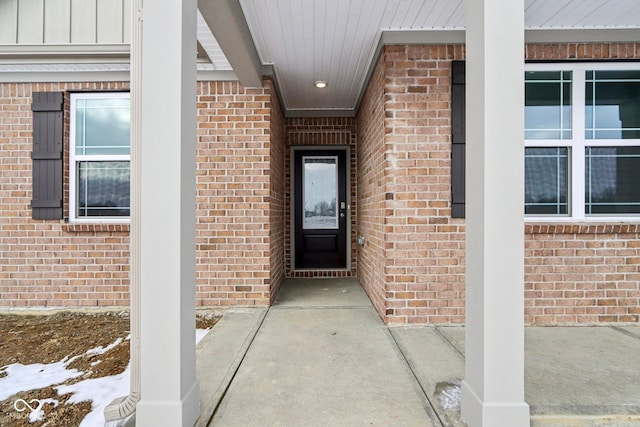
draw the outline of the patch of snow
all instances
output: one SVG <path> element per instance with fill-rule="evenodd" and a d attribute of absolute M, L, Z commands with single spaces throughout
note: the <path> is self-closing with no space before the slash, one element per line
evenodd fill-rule
<path fill-rule="evenodd" d="M 104 409 L 115 399 L 129 394 L 130 388 L 130 363 L 124 372 L 120 374 L 112 376 L 85 380 L 75 384 L 56 387 L 56 389 L 60 395 L 71 393 L 74 395 L 67 401 L 67 404 L 79 403 L 85 401 L 92 401 L 92 410 L 84 419 L 79 427 L 103 427 L 105 422 L 104 415 Z M 209 329 L 196 329 L 196 345 L 209 331 Z"/>
<path fill-rule="evenodd" d="M 439 397 L 440 403 L 445 410 L 459 410 L 460 408 L 462 395 L 461 388 L 460 384 L 449 384 L 443 388 Z"/>
<path fill-rule="evenodd" d="M 3 401 L 17 393 L 40 389 L 50 386 L 59 384 L 82 375 L 82 372 L 75 369 L 67 369 L 67 366 L 74 361 L 77 357 L 70 359 L 66 358 L 58 362 L 47 364 L 38 364 L 24 365 L 17 363 L 0 368 L 0 373 L 8 374 L 0 379 L 0 401 Z"/>
<path fill-rule="evenodd" d="M 204 338 L 209 331 L 209 329 L 196 329 L 195 334 L 195 339 L 196 345 Z"/>
<path fill-rule="evenodd" d="M 89 350 L 85 353 L 89 356 L 97 355 L 101 355 L 105 353 L 114 348 L 122 342 L 124 340 L 121 338 L 117 338 L 114 342 L 110 344 L 106 347 L 102 347 L 100 346 Z"/>
<path fill-rule="evenodd" d="M 92 410 L 84 419 L 79 427 L 103 427 L 105 422 L 104 417 L 104 408 L 116 398 L 128 395 L 130 390 L 130 363 L 124 372 L 113 376 L 89 379 L 70 385 L 58 385 L 64 382 L 82 375 L 83 373 L 75 369 L 67 369 L 68 365 L 78 358 L 78 356 L 70 359 L 66 358 L 59 362 L 48 364 L 38 364 L 26 365 L 18 364 L 8 365 L 0 368 L 0 373 L 7 373 L 5 377 L 0 378 L 0 402 L 19 392 L 35 390 L 54 385 L 59 395 L 73 394 L 65 404 L 74 404 L 86 401 L 92 401 Z M 45 416 L 42 406 L 47 403 L 53 403 L 56 407 L 58 402 L 52 399 L 45 399 L 40 401 L 38 407 L 32 410 L 30 417 L 34 417 L 32 422 L 41 420 Z M 102 355 L 124 341 L 120 338 L 105 348 L 99 347 L 86 352 L 90 355 Z M 210 329 L 197 329 L 195 333 L 196 344 L 202 340 Z M 94 366 L 101 362 L 97 361 L 90 365 Z"/>
<path fill-rule="evenodd" d="M 71 385 L 64 385 L 56 387 L 58 394 L 61 395 L 73 393 L 66 404 L 73 404 L 88 401 L 92 401 L 92 410 L 83 420 L 79 427 L 101 427 L 105 424 L 104 414 L 104 410 L 108 404 L 118 397 L 129 395 L 130 375 L 130 365 L 128 365 L 124 372 L 113 376 L 90 379 L 84 380 Z"/>

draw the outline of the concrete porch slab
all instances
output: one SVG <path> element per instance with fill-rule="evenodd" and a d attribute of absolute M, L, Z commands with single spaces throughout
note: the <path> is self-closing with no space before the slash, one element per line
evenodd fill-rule
<path fill-rule="evenodd" d="M 239 308 L 226 310 L 222 317 L 212 330 L 203 338 L 196 348 L 196 375 L 200 382 L 201 415 L 197 422 L 195 427 L 204 427 L 208 425 L 210 419 L 232 380 L 267 312 L 266 308 Z"/>
<path fill-rule="evenodd" d="M 273 306 L 280 307 L 371 307 L 371 303 L 367 295 L 359 283 L 357 279 L 335 279 L 287 279 L 281 289 Z"/>
<path fill-rule="evenodd" d="M 623 331 L 631 336 L 638 337 L 636 338 L 640 339 L 640 326 L 623 326 L 619 327 L 615 327 L 618 329 L 622 331 Z"/>
<path fill-rule="evenodd" d="M 296 426 L 367 425 L 440 426 L 439 422 L 389 332 L 377 314 L 356 280 L 308 280 L 303 283 L 288 282 L 282 291 L 276 304 L 270 309 L 243 362 L 211 422 L 210 426 L 269 425 Z"/>
<path fill-rule="evenodd" d="M 593 425 L 631 425 L 626 423 L 640 424 L 640 343 L 640 339 L 629 336 L 609 327 L 526 327 L 525 388 L 526 400 L 531 405 L 532 425 L 554 425 L 563 417 L 582 417 Z"/>
<path fill-rule="evenodd" d="M 388 425 L 464 426 L 459 414 L 459 382 L 464 376 L 465 327 L 385 327 L 358 282 L 352 279 L 328 280 L 288 280 L 274 306 L 269 309 L 234 309 L 226 311 L 223 318 L 197 348 L 197 368 L 201 386 L 202 414 L 197 426 L 273 425 L 294 426 L 356 425 L 361 424 Z M 531 426 L 536 427 L 586 426 L 590 427 L 639 426 L 640 419 L 640 326 L 627 325 L 606 327 L 527 327 L 525 331 L 525 398 L 531 409 Z"/>
<path fill-rule="evenodd" d="M 460 417 L 459 399 L 460 395 L 460 382 L 464 375 L 464 357 L 447 339 L 438 329 L 431 327 L 392 327 L 390 331 L 426 395 L 443 426 L 460 427 L 465 426 Z"/>
<path fill-rule="evenodd" d="M 532 426 L 620 426 L 624 427 L 640 425 L 640 328 L 633 326 L 626 327 L 526 327 L 525 332 L 525 400 L 530 405 Z M 464 327 L 427 327 L 407 328 L 397 327 L 391 329 L 392 333 L 442 420 L 456 426 L 456 411 L 446 410 L 440 404 L 437 385 L 446 382 L 453 383 L 464 376 Z"/>

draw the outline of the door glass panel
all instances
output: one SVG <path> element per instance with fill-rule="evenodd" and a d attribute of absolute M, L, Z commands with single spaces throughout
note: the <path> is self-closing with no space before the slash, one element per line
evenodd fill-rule
<path fill-rule="evenodd" d="M 338 171 L 338 166 L 337 157 L 333 156 L 329 157 L 303 157 L 303 205 L 304 209 L 303 226 L 304 229 L 338 229 L 338 223 L 337 195 Z"/>

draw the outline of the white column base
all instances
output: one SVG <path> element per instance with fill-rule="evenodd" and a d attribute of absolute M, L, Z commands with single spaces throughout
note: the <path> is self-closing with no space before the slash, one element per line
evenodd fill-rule
<path fill-rule="evenodd" d="M 143 400 L 138 403 L 136 409 L 136 427 L 161 427 L 194 426 L 200 415 L 200 385 L 197 379 L 181 401 L 165 401 Z"/>
<path fill-rule="evenodd" d="M 474 427 L 478 426 L 487 427 L 530 427 L 530 414 L 529 405 L 524 402 L 485 402 L 478 396 L 467 382 L 463 380 L 461 385 L 462 387 L 462 417 L 469 427 Z"/>

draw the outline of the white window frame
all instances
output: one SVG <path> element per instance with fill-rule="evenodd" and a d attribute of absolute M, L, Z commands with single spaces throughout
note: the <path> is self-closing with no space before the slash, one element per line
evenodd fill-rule
<path fill-rule="evenodd" d="M 76 100 L 83 99 L 120 99 L 125 98 L 130 99 L 130 92 L 81 92 L 79 93 L 70 93 L 70 111 L 69 134 L 69 222 L 74 223 L 130 223 L 130 216 L 110 216 L 76 217 L 77 199 L 77 163 L 83 161 L 126 161 L 130 162 L 130 155 L 80 155 L 76 154 Z"/>
<path fill-rule="evenodd" d="M 616 215 L 585 215 L 585 159 L 586 147 L 592 146 L 603 147 L 640 146 L 640 139 L 586 139 L 585 134 L 585 87 L 587 71 L 640 71 L 640 62 L 603 63 L 593 62 L 577 62 L 575 63 L 525 63 L 525 71 L 572 71 L 571 99 L 572 119 L 572 139 L 536 140 L 524 140 L 525 147 L 568 147 L 569 151 L 568 180 L 568 215 L 525 215 L 525 221 L 530 222 L 640 222 L 640 214 Z"/>

